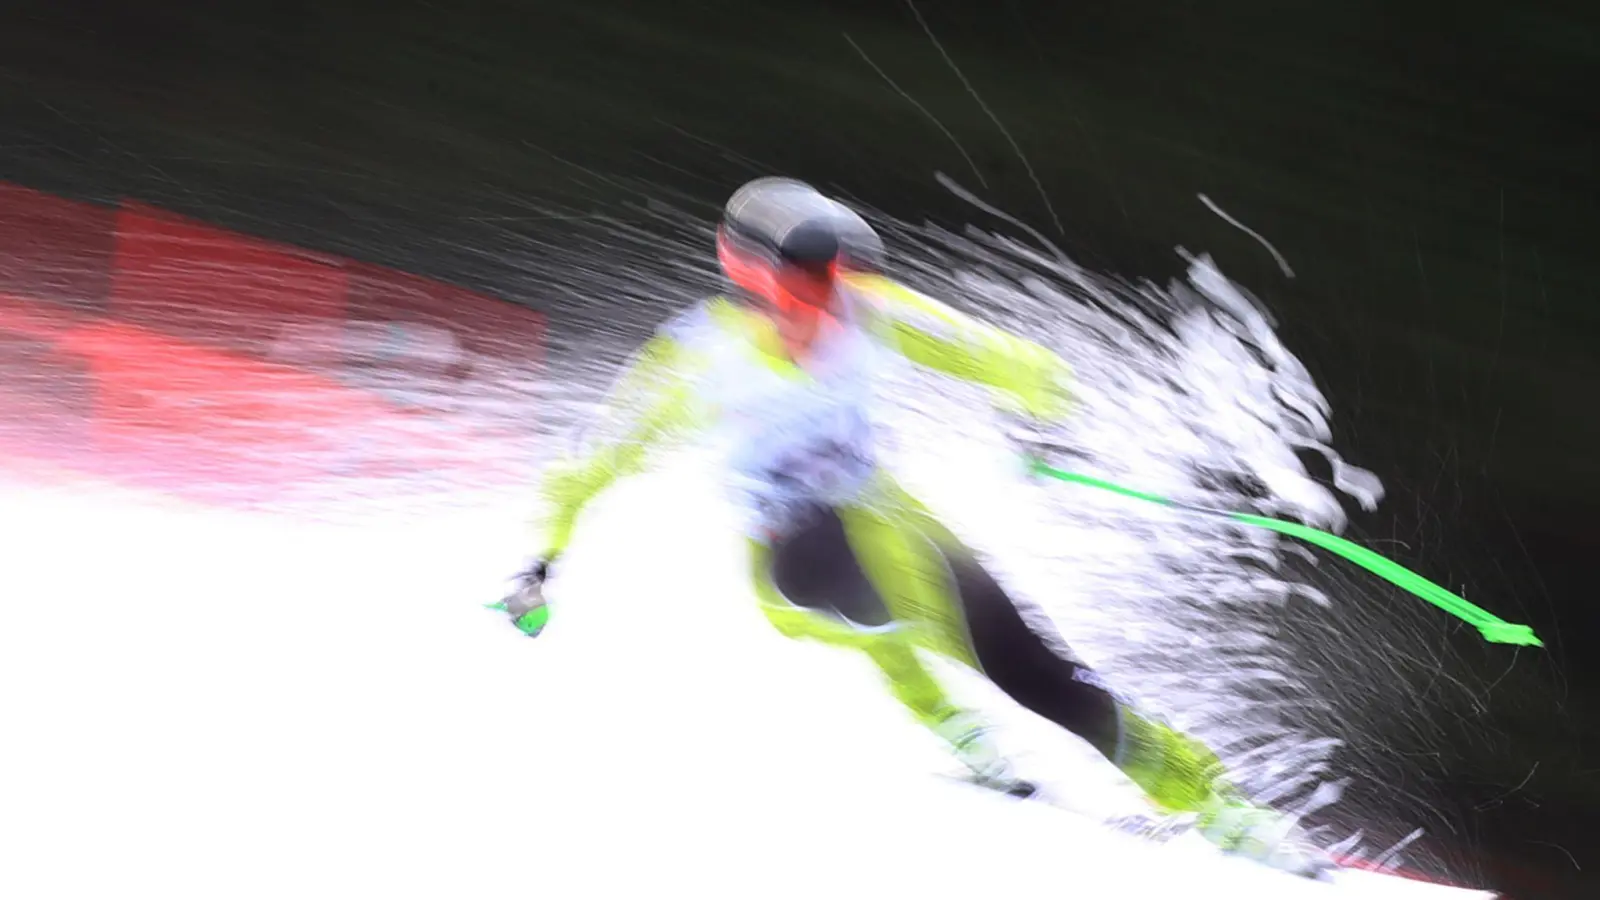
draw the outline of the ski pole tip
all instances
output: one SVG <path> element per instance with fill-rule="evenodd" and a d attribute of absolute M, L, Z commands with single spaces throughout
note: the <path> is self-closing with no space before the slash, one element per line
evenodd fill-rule
<path fill-rule="evenodd" d="M 1507 644 L 1520 646 L 1543 647 L 1543 642 L 1537 637 L 1529 626 L 1502 622 L 1489 622 L 1479 626 L 1480 633 L 1486 641 L 1493 643 Z"/>

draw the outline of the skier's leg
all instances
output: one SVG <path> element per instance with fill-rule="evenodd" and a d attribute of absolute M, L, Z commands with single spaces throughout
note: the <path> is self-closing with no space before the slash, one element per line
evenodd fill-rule
<path fill-rule="evenodd" d="M 902 614 L 918 618 L 933 610 L 945 642 L 962 641 L 964 653 L 948 655 L 970 663 L 1021 705 L 1083 738 L 1115 764 L 1160 805 L 1174 811 L 1199 811 L 1209 799 L 1222 766 L 1214 753 L 1195 739 L 1137 712 L 1132 706 L 1112 693 L 1099 675 L 1074 655 L 1042 613 L 1025 619 L 1018 605 L 965 545 L 924 506 L 886 475 L 876 487 L 874 508 L 908 526 L 932 551 L 933 560 L 923 564 L 924 570 L 936 566 L 943 576 L 926 578 L 902 591 Z"/>
<path fill-rule="evenodd" d="M 918 657 L 915 640 L 905 622 L 896 619 L 867 576 L 853 552 L 840 517 L 832 510 L 822 510 L 807 525 L 772 543 L 752 538 L 749 544 L 753 586 L 764 614 L 782 634 L 861 650 L 878 666 L 893 694 L 916 719 L 946 741 L 958 757 L 982 778 L 1000 781 L 1009 779 L 1009 767 L 991 746 L 981 722 L 952 703 L 941 685 Z"/>
<path fill-rule="evenodd" d="M 965 548 L 945 548 L 982 671 L 994 683 L 1023 706 L 1083 738 L 1139 785 L 1154 802 L 1171 811 L 1197 811 L 1210 797 L 1223 768 L 1215 754 L 1196 739 L 1138 712 L 1131 704 L 1113 693 L 1100 675 L 1076 657 L 1042 614 L 1026 619 L 1016 603 Z"/>
<path fill-rule="evenodd" d="M 1025 618 L 1019 607 L 964 544 L 917 501 L 885 477 L 877 490 L 876 506 L 909 524 L 935 546 L 949 574 L 947 591 L 916 590 L 912 611 L 949 601 L 955 610 L 940 613 L 939 622 L 961 622 L 975 666 L 1018 703 L 1084 738 L 1129 776 L 1154 802 L 1172 812 L 1194 813 L 1202 834 L 1222 848 L 1298 874 L 1314 876 L 1333 865 L 1326 854 L 1306 841 L 1292 818 L 1255 804 L 1223 780 L 1223 767 L 1214 752 L 1198 740 L 1141 713 L 1109 689 L 1099 675 L 1075 657 L 1043 614 Z"/>
<path fill-rule="evenodd" d="M 820 510 L 808 521 L 773 539 L 750 538 L 748 545 L 751 579 L 762 611 L 779 631 L 790 637 L 807 637 L 837 646 L 864 649 L 878 638 L 899 628 L 864 577 L 841 537 L 836 538 L 838 519 L 831 511 Z"/>

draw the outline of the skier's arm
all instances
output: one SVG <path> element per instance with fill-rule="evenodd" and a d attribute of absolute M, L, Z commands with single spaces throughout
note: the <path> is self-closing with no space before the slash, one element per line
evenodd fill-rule
<path fill-rule="evenodd" d="M 867 298 L 878 337 L 911 362 L 959 379 L 984 385 L 1013 399 L 1019 411 L 1039 420 L 1058 420 L 1068 410 L 1071 369 L 1062 358 L 1045 347 L 983 323 L 882 276 L 856 276 L 851 284 Z"/>
<path fill-rule="evenodd" d="M 700 355 L 690 343 L 689 330 L 679 321 L 661 331 L 641 348 L 607 397 L 610 415 L 621 417 L 612 433 L 591 443 L 580 456 L 556 464 L 546 473 L 541 490 L 549 512 L 544 525 L 545 559 L 553 559 L 565 550 L 584 506 L 616 480 L 644 471 L 651 451 L 675 437 L 696 427 L 701 417 L 692 386 Z"/>

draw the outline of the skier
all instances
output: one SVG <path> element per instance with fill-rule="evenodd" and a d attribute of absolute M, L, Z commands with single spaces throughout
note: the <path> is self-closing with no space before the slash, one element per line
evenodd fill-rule
<path fill-rule="evenodd" d="M 750 577 L 763 612 L 781 633 L 861 650 L 879 666 L 895 696 L 986 784 L 1026 794 L 979 716 L 954 704 L 917 654 L 923 649 L 971 666 L 1026 708 L 1082 737 L 1121 769 L 1164 813 L 1185 814 L 1221 848 L 1310 877 L 1331 865 L 1326 856 L 1305 844 L 1291 818 L 1252 804 L 1220 777 L 1220 760 L 1200 742 L 1132 709 L 1042 625 L 1025 621 L 1017 606 L 967 547 L 876 463 L 869 400 L 875 363 L 887 350 L 933 370 L 989 387 L 1019 413 L 1048 423 L 1067 413 L 1069 368 L 1061 358 L 1041 346 L 980 323 L 877 274 L 883 251 L 879 237 L 859 215 L 800 181 L 763 177 L 742 187 L 728 202 L 717 235 L 717 255 L 736 295 L 709 299 L 669 323 L 647 343 L 614 390 L 613 405 L 631 409 L 622 433 L 596 443 L 583 458 L 558 464 L 546 476 L 543 492 L 552 509 L 544 549 L 505 606 L 519 628 L 535 634 L 550 617 L 540 588 L 566 546 L 583 505 L 617 478 L 644 470 L 651 449 L 710 424 L 727 435 L 726 473 L 746 529 Z"/>

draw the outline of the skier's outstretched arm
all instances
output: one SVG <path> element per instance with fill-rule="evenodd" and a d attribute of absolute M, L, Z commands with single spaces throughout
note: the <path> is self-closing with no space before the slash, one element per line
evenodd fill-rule
<path fill-rule="evenodd" d="M 874 330 L 879 339 L 912 362 L 950 376 L 989 387 L 1014 402 L 1018 411 L 1037 420 L 1052 421 L 1062 418 L 1069 408 L 1071 368 L 1059 355 L 1034 342 L 1016 336 L 972 318 L 892 280 L 876 275 L 851 276 L 851 285 L 867 302 Z"/>
<path fill-rule="evenodd" d="M 694 344 L 695 319 L 692 313 L 665 326 L 637 352 L 606 398 L 606 412 L 613 420 L 607 433 L 587 441 L 577 454 L 552 465 L 545 473 L 541 492 L 548 510 L 544 525 L 544 560 L 550 560 L 564 552 L 584 506 L 618 479 L 644 471 L 652 450 L 699 426 L 704 418 L 693 389 L 703 355 Z"/>

